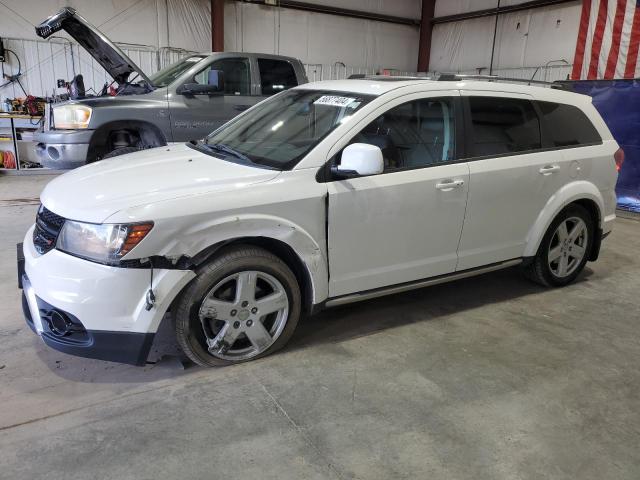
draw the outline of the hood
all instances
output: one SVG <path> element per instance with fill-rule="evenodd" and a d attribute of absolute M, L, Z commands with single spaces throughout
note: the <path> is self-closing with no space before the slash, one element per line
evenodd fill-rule
<path fill-rule="evenodd" d="M 101 161 L 73 170 L 51 181 L 41 194 L 41 201 L 50 211 L 69 219 L 94 223 L 101 223 L 116 212 L 128 208 L 181 197 L 207 193 L 239 190 L 248 186 L 274 179 L 281 172 L 231 162 L 202 153 L 183 145 L 162 147 L 124 155 Z"/>
<path fill-rule="evenodd" d="M 59 31 L 64 30 L 68 34 L 94 58 L 111 76 L 119 85 L 126 83 L 134 72 L 139 75 L 138 79 L 144 82 L 151 88 L 152 83 L 143 71 L 125 55 L 123 51 L 114 44 L 100 31 L 81 16 L 77 14 L 75 9 L 68 7 L 63 7 L 59 12 L 45 20 L 35 28 L 37 35 L 45 39 Z"/>

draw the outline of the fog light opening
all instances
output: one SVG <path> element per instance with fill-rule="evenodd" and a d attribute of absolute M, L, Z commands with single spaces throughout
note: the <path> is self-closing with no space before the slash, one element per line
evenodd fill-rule
<path fill-rule="evenodd" d="M 60 312 L 54 310 L 50 316 L 50 322 L 49 322 L 52 333 L 58 336 L 64 336 L 70 333 L 70 328 L 72 324 L 66 316 Z"/>
<path fill-rule="evenodd" d="M 60 154 L 58 150 L 54 147 L 48 147 L 47 150 L 47 152 L 49 156 L 52 160 L 58 160 L 60 156 Z"/>

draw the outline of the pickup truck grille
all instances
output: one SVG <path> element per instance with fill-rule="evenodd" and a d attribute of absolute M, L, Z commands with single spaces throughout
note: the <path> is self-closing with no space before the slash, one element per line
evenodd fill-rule
<path fill-rule="evenodd" d="M 58 235 L 66 219 L 50 211 L 41 205 L 36 216 L 36 223 L 33 234 L 33 240 L 36 251 L 41 254 L 46 253 L 55 247 Z"/>

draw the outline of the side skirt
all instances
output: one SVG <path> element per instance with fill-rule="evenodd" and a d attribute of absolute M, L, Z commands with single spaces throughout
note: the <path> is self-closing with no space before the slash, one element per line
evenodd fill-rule
<path fill-rule="evenodd" d="M 328 299 L 323 306 L 328 308 L 347 304 L 412 290 L 474 276 L 518 265 L 523 262 L 523 258 L 518 258 L 471 269 L 466 270 L 415 281 L 380 288 L 341 296 Z"/>

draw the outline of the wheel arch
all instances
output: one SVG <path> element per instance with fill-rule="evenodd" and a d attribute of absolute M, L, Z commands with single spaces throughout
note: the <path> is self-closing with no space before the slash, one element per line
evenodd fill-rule
<path fill-rule="evenodd" d="M 157 255 L 173 258 L 183 257 L 186 265 L 195 270 L 225 248 L 232 245 L 248 244 L 266 249 L 284 261 L 299 279 L 304 297 L 304 307 L 308 309 L 325 301 L 328 294 L 328 268 L 326 251 L 324 245 L 324 231 L 322 225 L 308 225 L 311 231 L 292 221 L 280 216 L 254 213 L 242 213 L 219 218 L 207 218 L 209 214 L 202 216 L 201 221 L 194 223 L 186 219 L 166 230 L 151 243 L 138 245 L 137 257 L 141 258 Z"/>
<path fill-rule="evenodd" d="M 293 247 L 282 240 L 270 237 L 260 236 L 243 236 L 233 238 L 219 242 L 206 248 L 193 257 L 193 264 L 196 268 L 206 263 L 214 257 L 219 254 L 230 248 L 242 245 L 248 245 L 263 248 L 276 256 L 280 259 L 289 267 L 296 277 L 301 288 L 303 310 L 307 313 L 310 313 L 314 304 L 314 282 L 310 270 L 303 260 Z"/>
<path fill-rule="evenodd" d="M 578 181 L 564 186 L 554 195 L 550 199 L 537 218 L 534 224 L 528 233 L 524 256 L 526 258 L 535 256 L 538 250 L 540 244 L 550 225 L 560 212 L 572 204 L 578 204 L 587 210 L 594 221 L 594 225 L 598 231 L 602 228 L 604 207 L 604 200 L 599 190 L 594 184 L 584 181 Z M 590 259 L 597 259 L 597 251 L 594 252 L 597 242 L 593 242 L 592 249 L 590 253 Z"/>
<path fill-rule="evenodd" d="M 86 160 L 89 162 L 94 161 L 100 156 L 109 152 L 109 143 L 111 136 L 114 132 L 125 131 L 135 132 L 138 136 L 141 142 L 146 146 L 162 146 L 167 144 L 167 140 L 161 129 L 152 123 L 142 120 L 118 120 L 101 124 L 95 131 L 91 138 L 89 147 L 90 157 Z"/>

